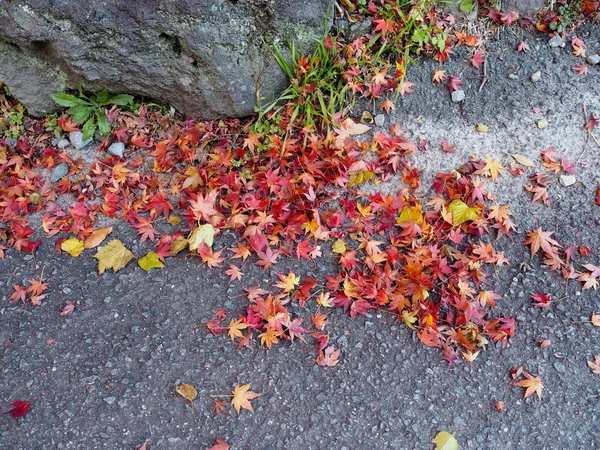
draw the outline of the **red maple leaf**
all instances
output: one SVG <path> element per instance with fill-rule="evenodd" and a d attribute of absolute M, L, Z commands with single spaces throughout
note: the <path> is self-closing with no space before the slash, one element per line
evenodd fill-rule
<path fill-rule="evenodd" d="M 31 403 L 26 401 L 16 400 L 9 404 L 9 406 L 14 408 L 2 413 L 5 414 L 10 414 L 16 418 L 24 416 L 28 411 L 30 409 Z"/>
<path fill-rule="evenodd" d="M 460 80 L 461 74 L 457 74 L 449 78 L 448 83 L 447 85 L 450 92 L 456 91 L 459 87 L 464 85 L 464 83 Z"/>
<path fill-rule="evenodd" d="M 585 129 L 589 130 L 590 132 L 594 130 L 597 125 L 598 127 L 599 123 L 599 122 L 597 118 L 592 114 L 590 114 L 589 118 L 587 118 L 584 125 Z"/>
<path fill-rule="evenodd" d="M 484 62 L 485 62 L 485 57 L 484 59 L 483 54 L 481 51 L 477 51 L 473 56 L 471 63 L 475 68 L 480 69 L 480 64 Z"/>

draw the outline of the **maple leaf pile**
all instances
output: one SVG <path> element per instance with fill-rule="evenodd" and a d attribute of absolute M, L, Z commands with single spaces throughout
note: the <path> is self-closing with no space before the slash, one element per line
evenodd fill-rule
<path fill-rule="evenodd" d="M 23 251 L 34 252 L 42 240 L 31 221 L 33 215 L 41 218 L 41 227 L 46 237 L 60 236 L 55 246 L 79 258 L 103 239 L 111 230 L 94 226 L 101 217 L 124 220 L 139 233 L 141 243 L 152 242 L 151 267 L 162 267 L 166 260 L 185 248 L 204 265 L 225 270 L 233 282 L 243 278 L 239 262 L 250 261 L 267 270 L 276 269 L 281 281 L 273 286 L 247 287 L 248 305 L 245 312 L 227 322 L 223 311 L 207 324 L 212 333 L 228 332 L 230 338 L 246 346 L 255 335 L 265 347 L 312 336 L 318 347 L 317 363 L 330 367 L 338 362 L 339 351 L 328 345 L 328 311 L 340 307 L 352 317 L 377 309 L 388 311 L 416 332 L 425 345 L 441 348 L 447 361 L 458 361 L 461 350 L 476 351 L 490 340 L 504 343 L 516 332 L 514 319 L 490 316 L 490 312 L 499 296 L 482 288 L 487 267 L 509 262 L 489 241 L 514 229 L 507 206 L 485 204 L 491 198 L 478 176 L 490 176 L 488 163 L 474 159 L 453 174 L 438 174 L 432 186 L 435 195 L 425 202 L 414 195 L 420 184 L 419 171 L 408 161 L 416 146 L 393 126 L 388 134 L 376 132 L 369 141 L 356 142 L 351 138 L 370 129 L 347 118 L 334 129 L 306 130 L 282 120 L 279 127 L 289 135 L 248 133 L 249 125 L 236 119 L 211 122 L 179 121 L 141 107 L 137 115 L 122 113 L 115 115 L 113 139 L 127 143 L 129 149 L 124 159 L 105 153 L 108 142 L 101 145 L 92 164 L 72 160 L 68 153 L 51 145 L 52 136 L 45 132 L 43 120 L 27 119 L 28 128 L 15 145 L 0 140 L 0 237 L 2 253 L 8 247 Z M 315 261 L 325 252 L 331 253 L 339 263 L 339 273 L 324 274 L 324 281 L 300 277 L 290 271 L 277 270 L 286 257 Z M 98 249 L 99 268 L 112 267 L 116 272 L 134 256 L 116 239 Z M 396 173 L 401 179 L 391 193 L 365 194 L 359 190 L 366 180 L 388 180 Z M 11 299 L 40 303 L 43 296 L 40 289 L 18 287 Z M 60 163 L 68 163 L 69 174 L 52 185 L 47 176 Z M 125 260 L 110 267 L 100 257 L 114 247 Z M 219 236 L 229 229 L 238 236 L 236 244 L 228 248 Z M 303 323 L 300 309 L 311 310 L 312 324 Z M 160 233 L 155 225 L 168 221 L 171 232 Z"/>

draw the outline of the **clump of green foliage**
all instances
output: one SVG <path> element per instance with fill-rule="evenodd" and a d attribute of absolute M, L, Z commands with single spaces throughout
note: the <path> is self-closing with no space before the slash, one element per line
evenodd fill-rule
<path fill-rule="evenodd" d="M 344 104 L 347 87 L 343 81 L 342 76 L 344 66 L 338 57 L 338 51 L 332 37 L 327 37 L 317 41 L 316 49 L 310 56 L 306 56 L 297 50 L 294 44 L 290 44 L 289 48 L 290 52 L 289 61 L 278 46 L 272 43 L 274 57 L 279 65 L 291 82 L 287 89 L 275 100 L 265 105 L 258 107 L 259 117 L 258 126 L 268 127 L 272 125 L 260 125 L 267 114 L 276 115 L 288 107 L 291 126 L 299 117 L 304 127 L 316 128 L 315 120 L 320 120 L 327 125 L 333 123 L 336 111 Z"/>
<path fill-rule="evenodd" d="M 111 125 L 106 116 L 105 108 L 113 105 L 120 106 L 126 106 L 132 104 L 134 97 L 126 94 L 120 94 L 112 95 L 105 89 L 97 93 L 85 96 L 80 88 L 78 96 L 62 93 L 53 94 L 52 97 L 55 102 L 61 106 L 68 107 L 68 113 L 72 116 L 72 120 L 76 123 L 82 125 L 83 139 L 85 140 L 93 136 L 96 129 L 99 129 L 100 133 L 105 136 L 110 135 Z"/>

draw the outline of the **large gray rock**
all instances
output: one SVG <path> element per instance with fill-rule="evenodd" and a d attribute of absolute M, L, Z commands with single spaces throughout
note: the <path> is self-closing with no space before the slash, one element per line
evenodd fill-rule
<path fill-rule="evenodd" d="M 521 16 L 533 16 L 541 10 L 545 6 L 546 0 L 502 0 L 502 7 L 503 11 L 514 10 L 518 11 Z"/>
<path fill-rule="evenodd" d="M 105 88 L 114 93 L 128 93 L 170 104 L 182 112 L 204 120 L 224 116 L 244 116 L 252 113 L 258 96 L 268 101 L 276 97 L 287 85 L 287 79 L 279 68 L 263 38 L 272 39 L 282 48 L 289 39 L 301 44 L 304 50 L 310 50 L 315 41 L 311 38 L 322 36 L 330 22 L 333 0 L 138 0 L 86 2 L 79 0 L 15 0 L 11 2 L 0 2 L 0 78 L 33 115 L 40 115 L 57 109 L 49 94 L 66 90 L 81 84 L 85 90 L 96 91 Z"/>

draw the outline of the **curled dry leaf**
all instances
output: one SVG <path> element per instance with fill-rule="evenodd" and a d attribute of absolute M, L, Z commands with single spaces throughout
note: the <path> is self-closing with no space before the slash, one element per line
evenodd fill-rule
<path fill-rule="evenodd" d="M 594 361 L 587 361 L 588 366 L 592 369 L 593 373 L 596 374 L 600 375 L 600 356 L 596 355 Z"/>
<path fill-rule="evenodd" d="M 211 447 L 206 450 L 229 450 L 230 446 L 227 442 L 222 439 L 217 438 L 214 443 L 212 447 Z"/>
<path fill-rule="evenodd" d="M 193 408 L 193 402 L 197 397 L 197 391 L 194 386 L 183 382 L 178 386 L 176 386 L 175 390 L 180 396 L 189 401 Z"/>
<path fill-rule="evenodd" d="M 84 242 L 84 247 L 87 249 L 94 248 L 100 245 L 104 240 L 112 231 L 113 227 L 102 227 L 104 228 L 99 228 L 94 231 L 88 236 Z"/>

